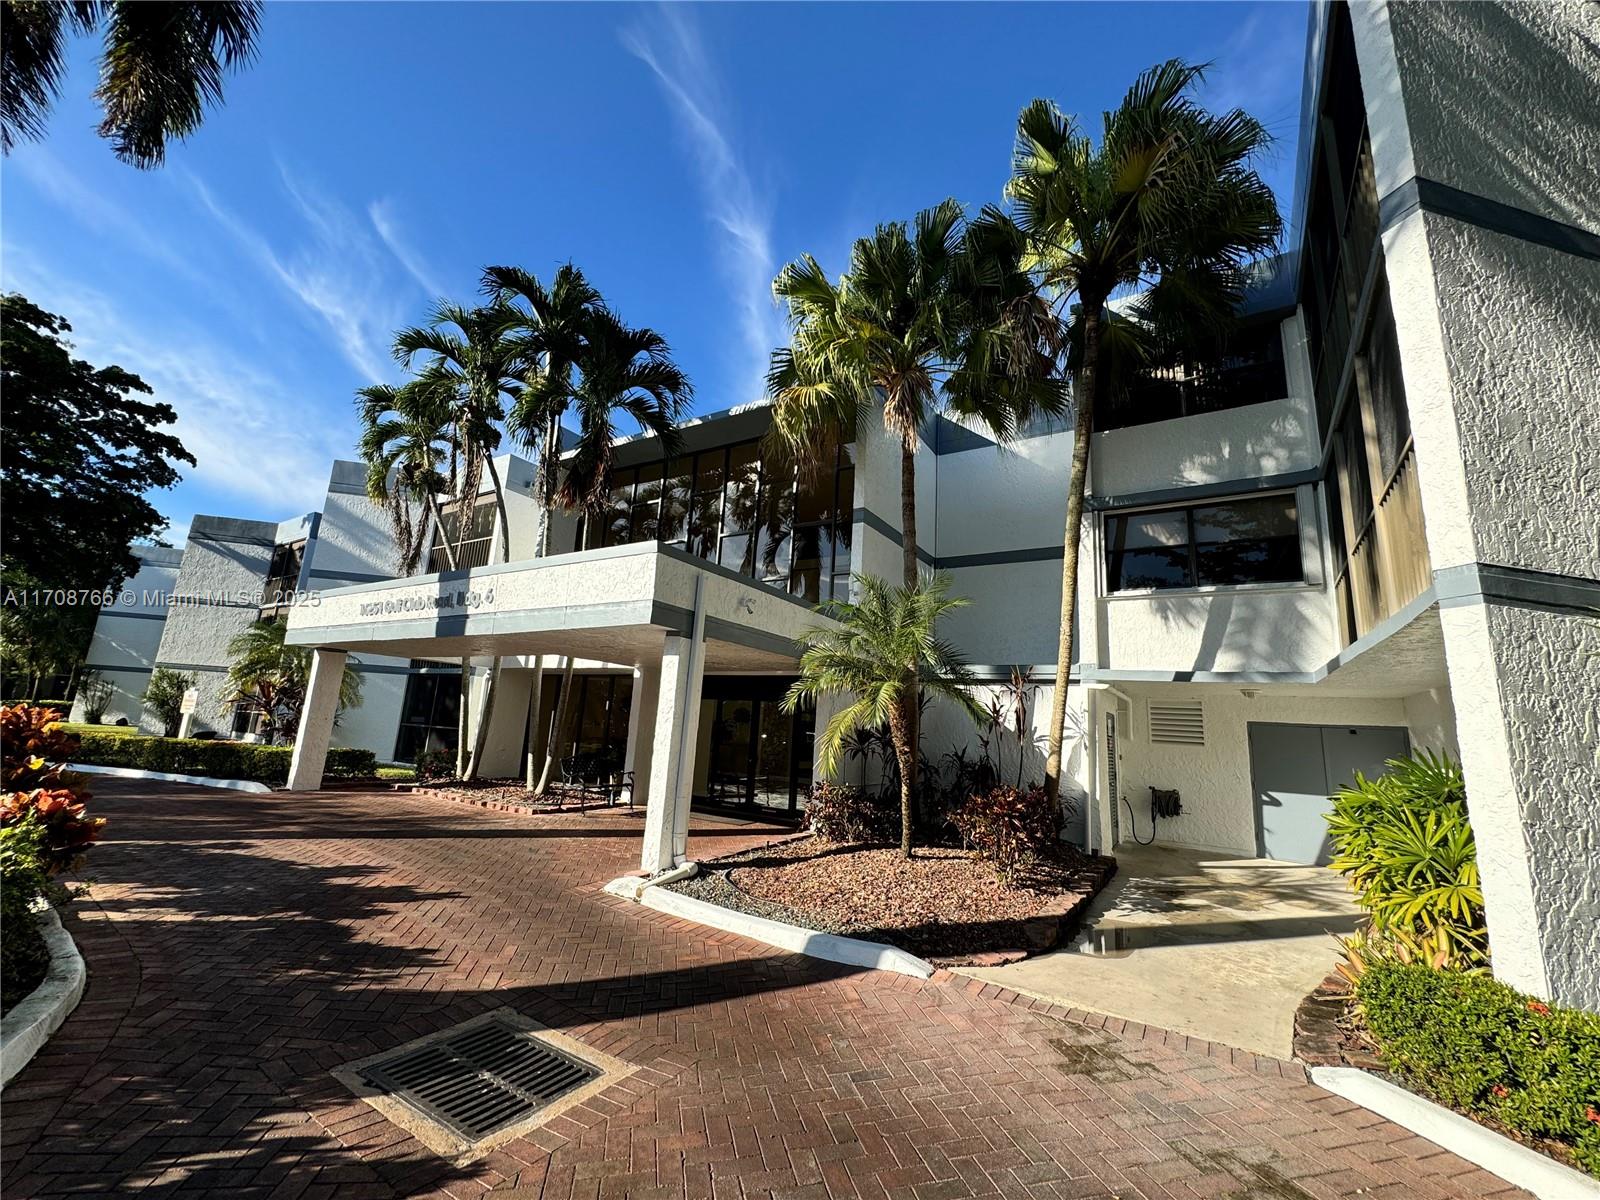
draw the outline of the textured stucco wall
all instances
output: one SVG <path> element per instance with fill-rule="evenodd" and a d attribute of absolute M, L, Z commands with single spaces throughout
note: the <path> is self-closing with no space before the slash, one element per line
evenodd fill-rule
<path fill-rule="evenodd" d="M 1448 688 L 1437 688 L 1404 697 L 1403 702 L 1407 726 L 1414 749 L 1425 749 L 1446 754 L 1459 760 L 1461 756 L 1453 699 Z"/>
<path fill-rule="evenodd" d="M 1234 688 L 1177 685 L 1140 689 L 1133 697 L 1132 732 L 1122 722 L 1119 791 L 1130 803 L 1140 839 L 1151 836 L 1149 787 L 1179 790 L 1185 812 L 1177 818 L 1159 820 L 1155 827 L 1159 844 L 1186 846 L 1250 856 L 1255 854 L 1254 804 L 1250 772 L 1248 726 L 1251 721 L 1303 724 L 1407 726 L 1405 707 L 1401 700 L 1307 695 L 1264 686 L 1250 699 Z M 1200 699 L 1206 736 L 1204 746 L 1152 743 L 1149 738 L 1148 703 L 1152 700 Z M 1120 809 L 1122 838 L 1129 839 L 1127 808 Z"/>
<path fill-rule="evenodd" d="M 937 457 L 938 557 L 942 559 L 978 554 L 1059 547 L 1062 537 L 1072 442 L 1071 432 L 1024 439 L 1002 449 L 990 445 Z"/>
<path fill-rule="evenodd" d="M 1308 398 L 1290 398 L 1226 410 L 1097 433 L 1094 438 L 1094 491 L 1096 495 L 1114 496 L 1296 472 L 1316 466 L 1319 448 L 1314 410 Z"/>
<path fill-rule="evenodd" d="M 386 510 L 364 496 L 330 488 L 325 497 L 315 540 L 310 547 L 308 586 L 314 589 L 324 589 L 364 580 L 372 576 L 392 576 L 396 571 L 398 555 Z"/>
<path fill-rule="evenodd" d="M 1387 19 L 1399 73 L 1416 172 L 1425 177 L 1573 225 L 1596 229 L 1595 180 L 1600 177 L 1600 61 L 1593 48 L 1600 42 L 1600 6 L 1578 0 L 1541 0 L 1537 3 L 1388 4 Z"/>
<path fill-rule="evenodd" d="M 382 761 L 390 761 L 393 756 L 408 675 L 373 671 L 360 671 L 362 665 L 404 665 L 404 661 L 368 655 L 351 655 L 351 663 L 359 670 L 362 683 L 362 704 L 357 708 L 341 711 L 330 742 L 335 746 L 353 747 L 371 750 Z"/>
<path fill-rule="evenodd" d="M 1567 255 L 1511 237 L 1429 215 L 1425 220 L 1474 536 L 1480 561 L 1600 579 L 1600 261 Z"/>
<path fill-rule="evenodd" d="M 227 728 L 227 642 L 257 619 L 262 588 L 270 565 L 276 524 L 196 517 L 191 526 L 155 664 L 194 673 L 200 697 L 192 725 L 194 730 Z M 158 733 L 154 719 L 145 715 L 145 728 Z M 259 538 L 259 543 L 234 539 Z"/>
<path fill-rule="evenodd" d="M 101 609 L 84 662 L 114 688 L 102 721 L 113 724 L 121 716 L 137 726 L 143 715 L 141 698 L 160 647 L 166 610 L 165 597 L 170 594 L 177 580 L 181 551 L 157 549 L 151 557 L 140 556 L 139 570 L 122 585 L 114 602 Z M 70 715 L 75 722 L 85 719 L 81 690 Z"/>
<path fill-rule="evenodd" d="M 949 569 L 952 595 L 969 599 L 969 606 L 949 614 L 941 631 L 972 663 L 985 665 L 1054 664 L 1057 656 L 1061 589 L 1061 564 L 1059 559 Z M 1084 646 L 1078 643 L 1076 658 L 1082 662 Z"/>
<path fill-rule="evenodd" d="M 1100 665 L 1119 670 L 1283 671 L 1304 672 L 1323 666 L 1336 651 L 1328 618 L 1329 598 L 1322 589 L 1301 585 L 1281 588 L 1269 587 L 1164 594 L 1160 592 L 1104 598 L 1100 603 L 1107 657 Z"/>

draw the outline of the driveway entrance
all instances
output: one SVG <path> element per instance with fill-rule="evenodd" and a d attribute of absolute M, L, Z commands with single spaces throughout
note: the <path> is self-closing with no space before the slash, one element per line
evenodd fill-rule
<path fill-rule="evenodd" d="M 1086 936 L 1076 945 L 1008 966 L 971 969 L 963 972 L 1011 989 L 1066 1005 L 1171 1029 L 1219 1043 L 1287 1059 L 1292 1053 L 1293 1017 L 1298 1004 L 1331 970 L 1338 953 L 1330 935 L 1353 931 L 1358 915 L 1342 878 L 1324 868 L 1264 859 L 1231 858 L 1192 851 L 1124 845 L 1117 847 L 1118 875 L 1093 905 L 1085 921 Z"/>

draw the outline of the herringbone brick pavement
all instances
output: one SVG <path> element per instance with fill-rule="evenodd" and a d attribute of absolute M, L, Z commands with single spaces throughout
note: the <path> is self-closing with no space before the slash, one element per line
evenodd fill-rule
<path fill-rule="evenodd" d="M 4 1196 L 152 1194 L 279 1198 L 473 1196 L 492 1188 L 525 1198 L 1007 1197 L 1148 1200 L 1321 1200 L 1354 1196 L 1422 1200 L 1518 1194 L 1490 1175 L 1305 1082 L 1304 1075 L 1121 1023 L 1042 1012 L 942 976 L 928 982 L 820 963 L 664 917 L 600 894 L 597 885 L 637 863 L 638 816 L 528 818 L 391 793 L 250 796 L 165 785 L 96 780 L 95 812 L 111 817 L 109 839 L 92 855 L 92 893 L 67 920 L 90 965 L 88 994 L 60 1033 L 4 1093 Z M 330 1069 L 505 1005 L 640 1067 L 630 1078 L 465 1168 L 445 1163 L 340 1087 Z M 696 818 L 691 852 L 732 850 L 760 835 Z"/>

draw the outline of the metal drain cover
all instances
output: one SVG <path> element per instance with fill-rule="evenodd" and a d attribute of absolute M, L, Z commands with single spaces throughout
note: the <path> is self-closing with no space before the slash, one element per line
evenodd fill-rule
<path fill-rule="evenodd" d="M 558 1099 L 600 1077 L 601 1070 L 494 1016 L 364 1064 L 359 1072 L 364 1082 L 411 1105 L 467 1142 L 477 1142 L 540 1111 Z"/>

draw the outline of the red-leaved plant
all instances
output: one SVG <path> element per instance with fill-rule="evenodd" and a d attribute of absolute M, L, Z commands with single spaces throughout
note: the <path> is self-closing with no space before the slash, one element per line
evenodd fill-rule
<path fill-rule="evenodd" d="M 952 815 L 951 819 L 966 846 L 977 851 L 981 857 L 993 862 L 1002 875 L 1009 877 L 1028 860 L 1052 850 L 1059 841 L 1063 820 L 1061 808 L 1048 797 L 1041 786 L 1022 790 L 1006 785 L 999 785 L 970 796 Z"/>
<path fill-rule="evenodd" d="M 99 838 L 106 820 L 87 816 L 85 802 L 90 796 L 78 776 L 69 772 L 66 764 L 77 748 L 79 740 L 59 727 L 60 713 L 53 709 L 24 705 L 0 706 L 0 784 L 5 791 L 0 803 L 0 828 L 35 819 L 44 831 L 42 868 L 52 877 L 76 866 L 89 846 Z"/>

